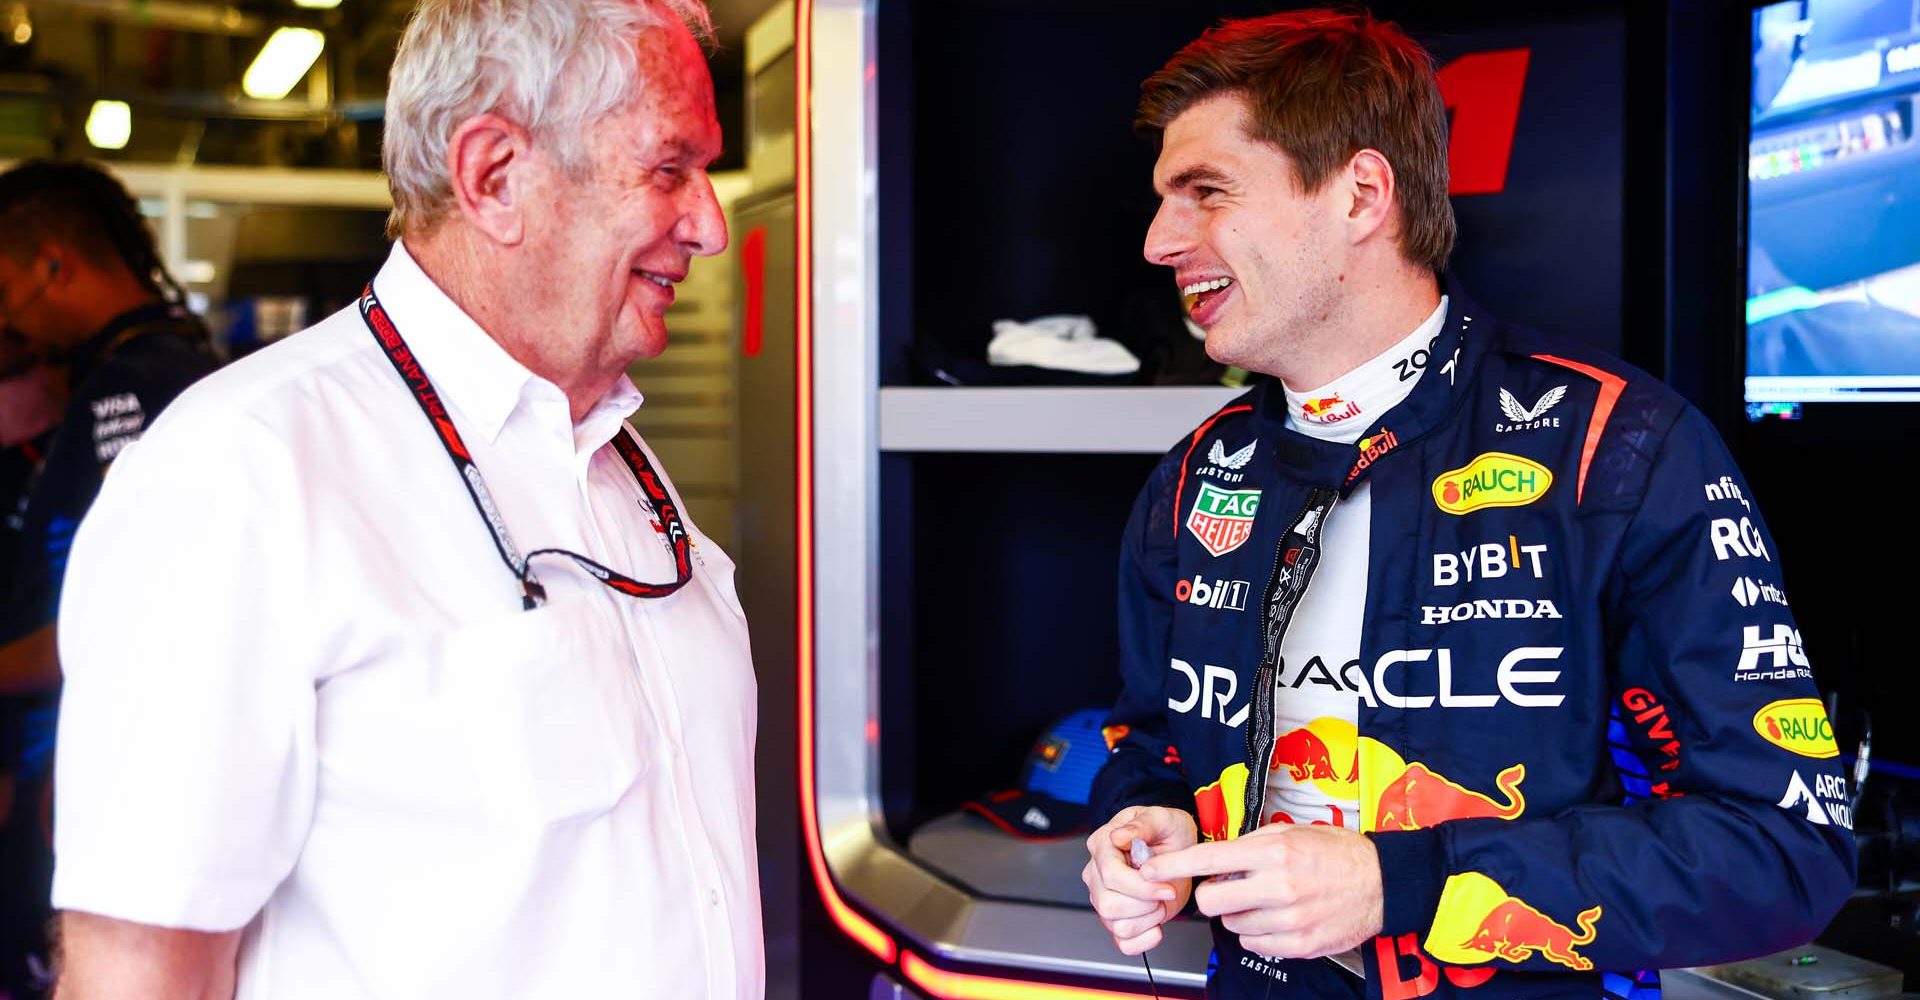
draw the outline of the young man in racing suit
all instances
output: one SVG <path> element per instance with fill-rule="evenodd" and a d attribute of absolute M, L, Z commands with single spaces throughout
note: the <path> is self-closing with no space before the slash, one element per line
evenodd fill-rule
<path fill-rule="evenodd" d="M 1112 754 L 1094 786 L 1093 807 L 1112 819 L 1089 838 L 1089 897 L 1122 952 L 1141 953 L 1189 900 L 1215 923 L 1210 997 L 1657 996 L 1659 969 L 1752 957 L 1811 939 L 1852 889 L 1848 793 L 1764 525 L 1725 446 L 1703 416 L 1656 380 L 1596 351 L 1499 323 L 1442 274 L 1455 234 L 1446 195 L 1446 117 L 1428 55 L 1396 28 L 1361 13 L 1320 10 L 1226 23 L 1190 45 L 1144 85 L 1139 125 L 1161 142 L 1154 183 L 1163 201 L 1145 242 L 1148 259 L 1173 268 L 1214 359 L 1276 376 L 1204 422 L 1157 466 L 1136 504 L 1122 547 L 1120 595 L 1123 692 L 1106 729 Z M 1365 982 L 1316 958 L 1359 949 Z M 1154 854 L 1136 871 L 1126 857 L 1136 837 Z"/>

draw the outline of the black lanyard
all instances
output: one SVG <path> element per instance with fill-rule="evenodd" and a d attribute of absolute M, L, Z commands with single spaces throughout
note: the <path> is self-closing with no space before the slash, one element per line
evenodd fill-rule
<path fill-rule="evenodd" d="M 439 440 L 461 477 L 478 512 L 491 530 L 498 553 L 523 587 L 523 608 L 531 611 L 545 602 L 546 594 L 530 566 L 532 558 L 547 555 L 567 557 L 611 589 L 638 598 L 664 598 L 680 590 L 692 578 L 691 540 L 674 503 L 647 457 L 625 427 L 611 439 L 616 451 L 629 467 L 658 516 L 674 560 L 676 576 L 674 582 L 662 584 L 639 582 L 588 557 L 560 548 L 535 549 L 522 559 L 471 455 L 429 379 L 368 283 L 359 301 L 359 310 L 368 328 L 438 434 Z"/>

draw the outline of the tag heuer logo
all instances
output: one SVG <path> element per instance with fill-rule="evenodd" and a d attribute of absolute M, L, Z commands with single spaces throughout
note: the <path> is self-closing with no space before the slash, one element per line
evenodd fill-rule
<path fill-rule="evenodd" d="M 1186 526 L 1212 556 L 1217 557 L 1237 549 L 1250 537 L 1261 495 L 1261 490 L 1223 490 L 1202 482 Z"/>

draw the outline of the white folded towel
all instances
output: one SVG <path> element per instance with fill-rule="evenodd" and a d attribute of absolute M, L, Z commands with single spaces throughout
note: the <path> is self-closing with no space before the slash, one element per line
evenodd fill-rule
<path fill-rule="evenodd" d="M 1122 375 L 1137 372 L 1141 364 L 1124 346 L 1113 340 L 1098 337 L 1092 318 L 1082 315 L 1052 315 L 1025 321 L 997 320 L 992 324 L 995 335 L 988 346 L 988 360 L 993 366 L 1025 365 L 1097 375 Z"/>

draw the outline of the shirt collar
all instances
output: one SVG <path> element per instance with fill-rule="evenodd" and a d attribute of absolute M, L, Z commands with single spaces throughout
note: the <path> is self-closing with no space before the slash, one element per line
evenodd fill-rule
<path fill-rule="evenodd" d="M 513 357 L 440 288 L 409 253 L 401 240 L 396 242 L 374 282 L 379 299 L 442 397 L 466 418 L 465 430 L 493 444 L 523 401 L 531 402 L 544 394 L 556 400 L 563 416 L 568 413 L 564 395 L 554 384 L 530 371 Z M 624 375 L 572 429 L 576 449 L 588 454 L 610 440 L 618 425 L 639 407 L 642 397 L 629 378 Z"/>
<path fill-rule="evenodd" d="M 1412 364 L 1411 359 L 1424 356 L 1442 328 L 1447 314 L 1448 299 L 1443 293 L 1434 311 L 1420 324 L 1398 342 L 1362 364 L 1321 387 L 1299 393 L 1283 387 L 1288 402 L 1288 427 L 1323 440 L 1350 442 L 1357 441 L 1374 419 L 1395 407 L 1410 394 L 1426 363 Z"/>

